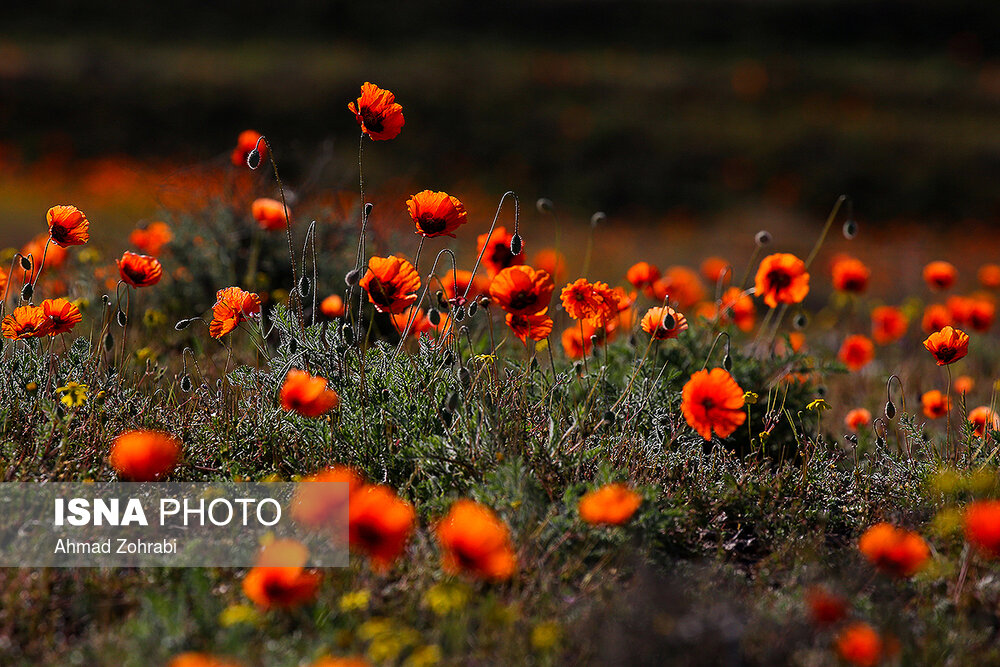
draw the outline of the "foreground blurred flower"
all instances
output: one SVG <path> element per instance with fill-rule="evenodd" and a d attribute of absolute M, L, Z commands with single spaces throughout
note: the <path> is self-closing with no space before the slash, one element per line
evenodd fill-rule
<path fill-rule="evenodd" d="M 524 249 L 517 255 L 511 254 L 512 235 L 502 226 L 496 226 L 490 235 L 484 234 L 477 236 L 477 253 L 483 253 L 482 262 L 491 278 L 504 269 L 513 266 L 524 264 Z"/>
<path fill-rule="evenodd" d="M 968 394 L 973 390 L 975 383 L 974 379 L 967 375 L 962 375 L 955 379 L 953 386 L 954 390 L 959 394 Z"/>
<path fill-rule="evenodd" d="M 302 566 L 256 566 L 247 573 L 242 584 L 244 594 L 259 607 L 265 610 L 276 608 L 291 608 L 307 602 L 314 598 L 321 578 L 318 573 L 306 571 Z"/>
<path fill-rule="evenodd" d="M 778 303 L 792 304 L 799 303 L 808 295 L 810 274 L 806 270 L 804 262 L 793 254 L 785 253 L 777 253 L 767 256 L 762 260 L 755 277 L 755 295 L 762 298 L 767 305 L 772 308 L 776 307 Z"/>
<path fill-rule="evenodd" d="M 738 287 L 730 287 L 723 294 L 718 307 L 719 322 L 724 324 L 731 320 L 742 332 L 749 332 L 753 329 L 756 319 L 756 308 L 750 295 Z"/>
<path fill-rule="evenodd" d="M 110 451 L 109 462 L 121 477 L 136 482 L 144 482 L 153 481 L 169 473 L 178 462 L 181 452 L 181 441 L 169 433 L 152 430 L 132 430 L 124 433 L 115 438 Z"/>
<path fill-rule="evenodd" d="M 856 408 L 849 411 L 845 417 L 845 424 L 848 429 L 857 432 L 860 427 L 867 426 L 871 423 L 872 416 L 869 410 L 862 408 Z"/>
<path fill-rule="evenodd" d="M 950 402 L 946 395 L 939 390 L 931 390 L 922 394 L 921 401 L 924 415 L 930 419 L 936 419 L 945 417 L 950 409 Z"/>
<path fill-rule="evenodd" d="M 372 256 L 369 261 L 367 272 L 358 284 L 368 293 L 370 301 L 380 313 L 401 313 L 417 300 L 417 295 L 413 293 L 420 289 L 421 280 L 412 264 L 405 259 L 393 256 L 387 257 Z"/>
<path fill-rule="evenodd" d="M 332 319 L 340 317 L 345 314 L 345 305 L 342 297 L 338 295 L 331 295 L 322 300 L 319 308 L 325 317 Z"/>
<path fill-rule="evenodd" d="M 838 353 L 838 359 L 843 363 L 852 371 L 858 371 L 869 363 L 874 359 L 874 346 L 871 340 L 865 336 L 861 335 L 851 335 L 845 339 Z"/>
<path fill-rule="evenodd" d="M 932 354 L 938 366 L 944 366 L 955 362 L 966 356 L 968 352 L 969 336 L 961 330 L 948 326 L 930 335 L 923 343 L 926 349 Z"/>
<path fill-rule="evenodd" d="M 654 282 L 651 288 L 653 298 L 662 303 L 665 299 L 675 304 L 682 310 L 691 308 L 705 297 L 705 289 L 697 273 L 686 266 L 670 266 L 659 279 Z"/>
<path fill-rule="evenodd" d="M 834 288 L 840 292 L 859 294 L 864 292 L 867 288 L 870 276 L 870 269 L 862 262 L 854 257 L 842 256 L 835 261 L 832 267 L 832 279 Z"/>
<path fill-rule="evenodd" d="M 467 214 L 460 200 L 444 192 L 433 192 L 428 189 L 411 196 L 406 203 L 409 214 L 416 228 L 417 233 L 425 237 L 448 236 L 455 238 L 454 230 L 467 222 Z"/>
<path fill-rule="evenodd" d="M 354 114 L 362 132 L 374 140 L 389 140 L 397 137 L 405 123 L 401 105 L 395 102 L 394 94 L 369 82 L 365 82 L 361 88 L 361 96 L 354 102 L 348 103 L 348 109 Z"/>
<path fill-rule="evenodd" d="M 349 534 L 351 547 L 369 556 L 373 570 L 386 572 L 404 551 L 408 540 L 414 528 L 416 516 L 413 505 L 398 497 L 393 489 L 382 485 L 367 485 L 351 495 L 349 506 Z"/>
<path fill-rule="evenodd" d="M 836 639 L 836 646 L 837 652 L 842 659 L 858 667 L 873 667 L 881 661 L 883 653 L 883 643 L 877 632 L 867 623 L 857 622 L 844 628 L 838 635 Z"/>
<path fill-rule="evenodd" d="M 280 394 L 280 403 L 285 411 L 294 411 L 303 416 L 313 418 L 321 416 L 339 405 L 339 396 L 334 390 L 327 388 L 327 382 L 325 378 L 313 376 L 308 372 L 297 369 L 290 369 L 286 375 Z"/>
<path fill-rule="evenodd" d="M 89 239 L 89 222 L 85 215 L 77 207 L 69 205 L 58 205 L 50 208 L 47 213 L 47 220 L 49 228 L 49 234 L 53 242 L 58 245 L 64 247 L 72 245 L 82 245 L 87 243 Z"/>
<path fill-rule="evenodd" d="M 371 663 L 361 657 L 324 657 L 312 663 L 309 667 L 372 667 Z"/>
<path fill-rule="evenodd" d="M 640 261 L 629 268 L 626 274 L 626 279 L 638 290 L 649 289 L 651 294 L 651 287 L 661 276 L 660 270 L 653 265 L 644 261 Z"/>
<path fill-rule="evenodd" d="M 971 503 L 966 509 L 963 518 L 965 536 L 968 542 L 978 549 L 981 554 L 990 559 L 1000 558 L 1000 500 L 982 500 Z"/>
<path fill-rule="evenodd" d="M 265 142 L 260 140 L 262 135 L 257 131 L 248 129 L 241 132 L 237 138 L 237 143 L 231 154 L 231 161 L 234 166 L 241 167 L 246 167 L 248 155 L 256 148 L 262 160 L 265 156 L 267 151 Z"/>
<path fill-rule="evenodd" d="M 258 295 L 234 286 L 217 291 L 217 300 L 213 307 L 213 318 L 209 326 L 210 336 L 217 339 L 235 330 L 240 323 L 255 315 L 260 313 L 261 303 Z"/>
<path fill-rule="evenodd" d="M 941 291 L 949 289 L 953 286 L 957 279 L 957 269 L 951 263 L 943 261 L 934 261 L 927 264 L 923 270 L 923 277 L 928 286 L 935 291 Z"/>
<path fill-rule="evenodd" d="M 41 306 L 28 306 L 16 307 L 10 315 L 6 316 L 0 324 L 0 330 L 5 338 L 17 340 L 44 336 L 49 334 L 53 325 Z"/>
<path fill-rule="evenodd" d="M 347 466 L 336 465 L 304 478 L 298 484 L 289 509 L 292 517 L 301 524 L 314 528 L 326 526 L 337 528 L 340 521 L 345 518 L 342 513 L 346 508 L 346 504 L 352 495 L 363 487 L 362 478 L 356 470 Z M 346 485 L 346 495 L 336 487 L 325 486 L 330 483 L 341 483 Z"/>
<path fill-rule="evenodd" d="M 44 233 L 38 235 L 29 241 L 20 251 L 22 255 L 26 257 L 30 256 L 32 265 L 26 278 L 27 282 L 31 282 L 36 278 L 36 268 L 57 269 L 67 261 L 68 251 L 64 248 L 56 244 L 49 244 L 48 250 L 44 249 L 50 237 Z M 41 268 L 41 256 L 45 254 L 45 265 Z"/>
<path fill-rule="evenodd" d="M 116 260 L 122 281 L 133 287 L 138 288 L 155 285 L 162 277 L 162 267 L 160 263 L 155 257 L 133 253 L 126 250 L 121 259 Z"/>
<path fill-rule="evenodd" d="M 950 311 L 946 306 L 939 304 L 931 304 L 925 307 L 921 323 L 921 326 L 924 332 L 930 334 L 941 330 L 946 326 L 952 325 L 954 321 Z"/>
<path fill-rule="evenodd" d="M 581 321 L 583 326 L 576 326 L 570 327 L 563 331 L 561 338 L 561 343 L 565 353 L 568 358 L 577 359 L 589 354 L 593 346 L 593 342 L 592 337 L 596 334 L 596 329 L 592 325 L 585 321 Z"/>
<path fill-rule="evenodd" d="M 1000 288 L 1000 265 L 993 263 L 989 263 L 981 266 L 977 272 L 977 278 L 983 288 L 992 289 Z"/>
<path fill-rule="evenodd" d="M 518 265 L 503 269 L 494 278 L 490 285 L 490 297 L 506 312 L 518 315 L 533 315 L 547 309 L 554 289 L 554 283 L 547 272 L 523 265 Z"/>
<path fill-rule="evenodd" d="M 142 252 L 152 256 L 158 256 L 162 250 L 163 246 L 170 242 L 173 236 L 169 226 L 165 223 L 161 221 L 155 221 L 150 223 L 145 228 L 133 230 L 130 234 L 129 239 L 130 243 L 135 246 Z"/>
<path fill-rule="evenodd" d="M 82 319 L 82 315 L 76 305 L 63 298 L 43 300 L 40 305 L 46 318 L 48 318 L 50 326 L 48 334 L 52 336 L 70 332 Z"/>
<path fill-rule="evenodd" d="M 448 513 L 437 526 L 436 535 L 443 552 L 443 568 L 450 573 L 466 573 L 481 578 L 492 580 L 506 580 L 512 575 L 516 566 L 516 560 L 507 526 L 487 507 L 471 500 L 463 499 L 455 502 Z"/>
<path fill-rule="evenodd" d="M 987 406 L 979 406 L 968 413 L 968 422 L 973 426 L 973 435 L 978 438 L 983 437 L 988 430 L 1000 430 L 1000 417 L 994 410 Z"/>
<path fill-rule="evenodd" d="M 923 568 L 930 556 L 929 546 L 918 533 L 895 527 L 887 523 L 879 523 L 869 528 L 861 537 L 858 544 L 861 552 L 873 565 L 883 572 L 905 578 L 911 576 Z"/>
<path fill-rule="evenodd" d="M 899 339 L 905 334 L 908 326 L 908 320 L 900 309 L 892 306 L 881 306 L 874 309 L 871 314 L 873 340 L 880 345 L 886 345 Z"/>
<path fill-rule="evenodd" d="M 240 667 L 240 663 L 205 653 L 193 652 L 187 652 L 176 656 L 167 664 L 167 667 Z"/>
<path fill-rule="evenodd" d="M 282 202 L 271 198 L 258 198 L 252 202 L 251 209 L 252 216 L 261 228 L 268 231 L 280 231 L 287 227 L 289 222 L 290 210 L 288 212 L 289 216 L 286 216 L 286 210 Z"/>
<path fill-rule="evenodd" d="M 645 314 L 641 322 L 641 328 L 655 340 L 665 340 L 675 338 L 683 331 L 688 330 L 688 324 L 684 315 L 670 307 L 652 307 Z"/>
<path fill-rule="evenodd" d="M 703 369 L 693 374 L 683 388 L 681 409 L 688 424 L 706 440 L 711 440 L 713 429 L 720 438 L 728 437 L 747 419 L 743 408 L 745 403 L 744 392 L 726 370 L 716 367 L 710 371 Z"/>
<path fill-rule="evenodd" d="M 977 299 L 972 302 L 967 322 L 974 331 L 985 332 L 989 330 L 993 324 L 996 312 L 996 307 L 991 301 L 983 299 Z"/>
<path fill-rule="evenodd" d="M 533 255 L 532 260 L 532 265 L 547 272 L 553 277 L 554 281 L 560 281 L 565 277 L 566 271 L 566 259 L 563 253 L 552 248 L 543 248 Z"/>
<path fill-rule="evenodd" d="M 722 257 L 712 256 L 705 259 L 701 264 L 699 268 L 703 278 L 713 285 L 717 285 L 722 278 L 724 284 L 732 283 L 732 267 L 730 263 Z"/>
<path fill-rule="evenodd" d="M 807 591 L 805 599 L 810 612 L 810 616 L 814 624 L 821 626 L 831 625 L 838 622 L 846 616 L 847 608 L 847 601 L 841 596 L 832 593 L 822 586 L 814 586 Z"/>
<path fill-rule="evenodd" d="M 550 335 L 553 327 L 553 321 L 547 314 L 547 308 L 538 313 L 527 315 L 518 315 L 511 313 L 506 313 L 506 322 L 516 336 L 525 344 L 528 337 L 536 341 L 542 341 Z"/>
<path fill-rule="evenodd" d="M 638 508 L 642 501 L 642 497 L 622 483 L 611 483 L 584 495 L 578 503 L 578 509 L 581 519 L 590 524 L 619 525 L 628 521 Z"/>

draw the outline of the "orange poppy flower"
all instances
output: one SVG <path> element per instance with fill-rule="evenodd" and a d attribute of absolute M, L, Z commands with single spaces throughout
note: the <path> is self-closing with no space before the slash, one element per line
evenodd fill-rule
<path fill-rule="evenodd" d="M 688 424 L 706 440 L 711 440 L 713 429 L 719 438 L 726 438 L 745 422 L 746 416 L 744 410 L 744 392 L 726 370 L 716 367 L 710 371 L 703 369 L 693 374 L 683 388 L 681 409 Z"/>
<path fill-rule="evenodd" d="M 957 269 L 951 263 L 943 261 L 934 261 L 927 264 L 923 270 L 923 277 L 928 286 L 935 291 L 941 291 L 949 289 L 955 284 L 958 274 Z"/>
<path fill-rule="evenodd" d="M 550 335 L 553 327 L 553 321 L 547 314 L 547 309 L 531 315 L 518 315 L 511 313 L 507 313 L 506 322 L 516 336 L 526 345 L 527 338 L 537 341 L 543 340 Z"/>
<path fill-rule="evenodd" d="M 458 299 L 465 295 L 467 288 L 469 298 L 474 298 L 489 293 L 489 281 L 482 276 L 473 276 L 471 271 L 463 270 L 447 271 L 440 279 L 445 296 L 450 300 Z"/>
<path fill-rule="evenodd" d="M 414 309 L 412 306 L 401 313 L 389 315 L 397 332 L 400 336 L 406 328 L 408 321 L 410 322 L 410 328 L 407 335 L 409 336 L 418 337 L 423 333 L 433 328 L 423 309 L 419 308 Z"/>
<path fill-rule="evenodd" d="M 867 426 L 871 423 L 872 417 L 870 410 L 862 408 L 856 408 L 849 411 L 845 417 L 845 426 L 852 431 L 857 432 L 860 427 Z"/>
<path fill-rule="evenodd" d="M 1000 288 L 1000 265 L 989 263 L 981 266 L 977 273 L 977 278 L 983 288 L 990 289 L 995 289 Z"/>
<path fill-rule="evenodd" d="M 577 320 L 588 320 L 595 319 L 605 311 L 605 293 L 595 288 L 596 286 L 585 279 L 581 278 L 573 283 L 567 285 L 561 292 L 561 300 L 565 310 L 570 317 Z"/>
<path fill-rule="evenodd" d="M 928 334 L 939 331 L 945 327 L 953 324 L 953 320 L 950 309 L 940 304 L 930 304 L 925 308 L 921 324 L 923 331 Z"/>
<path fill-rule="evenodd" d="M 372 568 L 377 571 L 386 572 L 405 550 L 406 544 L 414 528 L 416 516 L 412 505 L 398 497 L 391 488 L 380 485 L 368 485 L 351 495 L 349 507 L 349 523 L 350 545 L 369 556 Z"/>
<path fill-rule="evenodd" d="M 864 292 L 867 288 L 870 276 L 870 269 L 862 262 L 854 257 L 842 256 L 833 262 L 832 271 L 833 286 L 837 291 L 860 294 Z"/>
<path fill-rule="evenodd" d="M 146 482 L 153 481 L 169 473 L 178 462 L 182 449 L 180 440 L 168 433 L 154 430 L 133 430 L 121 434 L 115 438 L 110 450 L 109 463 L 122 478 L 137 482 Z"/>
<path fill-rule="evenodd" d="M 661 278 L 661 273 L 659 269 L 646 261 L 642 261 L 635 264 L 629 268 L 626 274 L 626 279 L 637 289 L 642 289 L 651 288 L 654 283 Z"/>
<path fill-rule="evenodd" d="M 861 537 L 858 544 L 861 552 L 873 565 L 883 572 L 906 578 L 911 576 L 924 567 L 930 556 L 929 547 L 918 533 L 895 527 L 887 523 L 879 523 L 869 528 Z"/>
<path fill-rule="evenodd" d="M 55 335 L 69 332 L 82 320 L 82 316 L 77 306 L 63 298 L 53 300 L 49 299 L 43 300 L 40 305 L 46 318 L 48 318 L 50 325 L 48 335 Z"/>
<path fill-rule="evenodd" d="M 874 308 L 871 314 L 873 337 L 876 343 L 880 345 L 886 345 L 899 339 L 905 334 L 908 327 L 908 320 L 900 309 L 892 306 L 882 306 Z"/>
<path fill-rule="evenodd" d="M 280 201 L 270 198 L 258 198 L 252 202 L 251 209 L 252 216 L 261 228 L 270 231 L 277 231 L 284 230 L 288 225 L 291 212 L 289 208 L 289 217 L 285 213 L 285 208 Z"/>
<path fill-rule="evenodd" d="M 11 314 L 5 317 L 0 325 L 0 329 L 5 338 L 17 340 L 44 336 L 50 333 L 52 326 L 51 322 L 44 312 L 43 307 L 29 306 L 16 307 Z"/>
<path fill-rule="evenodd" d="M 477 236 L 477 253 L 483 253 L 482 262 L 486 268 L 488 276 L 492 278 L 505 268 L 524 264 L 524 249 L 516 256 L 511 253 L 510 248 L 512 240 L 512 234 L 508 233 L 505 227 L 497 226 L 490 235 L 484 234 Z"/>
<path fill-rule="evenodd" d="M 393 256 L 387 257 L 374 256 L 369 260 L 367 272 L 360 282 L 361 287 L 367 291 L 370 301 L 380 313 L 401 313 L 417 300 L 416 291 L 420 289 L 421 280 L 412 264 L 405 259 Z"/>
<path fill-rule="evenodd" d="M 345 305 L 342 297 L 338 295 L 330 295 L 323 300 L 320 305 L 320 309 L 324 316 L 331 319 L 342 317 L 345 313 Z"/>
<path fill-rule="evenodd" d="M 406 203 L 409 214 L 415 225 L 417 233 L 425 237 L 446 236 L 455 237 L 454 231 L 459 227 L 467 222 L 467 214 L 460 200 L 444 192 L 433 192 L 428 189 L 411 196 Z"/>
<path fill-rule="evenodd" d="M 1000 430 L 1000 418 L 995 411 L 987 406 L 979 406 L 968 413 L 968 421 L 973 427 L 973 435 L 978 438 L 984 437 L 988 429 L 991 430 Z"/>
<path fill-rule="evenodd" d="M 802 302 L 808 294 L 810 274 L 806 270 L 804 262 L 793 254 L 785 253 L 778 253 L 767 256 L 762 260 L 755 277 L 755 295 L 761 297 L 769 307 L 774 308 L 779 303 L 793 304 Z"/>
<path fill-rule="evenodd" d="M 218 657 L 210 654 L 197 652 L 188 652 L 175 656 L 167 665 L 167 667 L 241 667 L 239 663 Z"/>
<path fill-rule="evenodd" d="M 260 297 L 258 295 L 234 286 L 217 291 L 217 300 L 213 308 L 213 318 L 209 327 L 210 336 L 217 339 L 235 330 L 239 324 L 256 314 L 260 313 L 261 305 Z"/>
<path fill-rule="evenodd" d="M 819 626 L 826 626 L 835 624 L 844 618 L 847 612 L 847 601 L 844 597 L 832 593 L 822 586 L 813 586 L 807 592 L 805 598 L 813 623 Z"/>
<path fill-rule="evenodd" d="M 490 298 L 507 312 L 519 315 L 531 315 L 547 309 L 554 289 L 554 283 L 547 272 L 524 265 L 518 265 L 503 269 L 494 277 L 490 285 Z"/>
<path fill-rule="evenodd" d="M 365 82 L 361 88 L 361 95 L 356 101 L 348 104 L 348 109 L 354 114 L 362 132 L 374 140 L 389 140 L 397 137 L 405 123 L 401 105 L 395 102 L 394 94 L 369 82 Z"/>
<path fill-rule="evenodd" d="M 642 320 L 641 325 L 642 329 L 654 339 L 659 340 L 665 340 L 677 337 L 681 331 L 687 330 L 688 324 L 684 315 L 670 307 L 652 307 L 647 311 Z"/>
<path fill-rule="evenodd" d="M 950 402 L 946 395 L 938 390 L 931 390 L 922 394 L 921 400 L 923 413 L 928 419 L 938 419 L 946 416 L 950 409 Z"/>
<path fill-rule="evenodd" d="M 991 327 L 994 321 L 996 309 L 994 304 L 990 301 L 982 299 L 978 299 L 973 301 L 967 321 L 969 325 L 973 330 L 981 332 L 987 332 Z"/>
<path fill-rule="evenodd" d="M 732 282 L 732 268 L 729 262 L 720 257 L 712 256 L 704 260 L 700 266 L 700 270 L 702 277 L 712 285 L 718 285 L 719 279 L 723 277 L 726 284 Z"/>
<path fill-rule="evenodd" d="M 285 411 L 294 411 L 303 416 L 313 418 L 321 416 L 339 405 L 339 396 L 334 390 L 327 388 L 327 382 L 325 378 L 313 376 L 305 371 L 297 369 L 290 369 L 286 375 L 280 394 L 280 403 Z"/>
<path fill-rule="evenodd" d="M 857 667 L 874 667 L 881 662 L 883 655 L 883 642 L 879 635 L 869 624 L 861 622 L 855 622 L 844 628 L 837 636 L 835 645 L 838 655 L 845 661 Z"/>
<path fill-rule="evenodd" d="M 363 487 L 363 480 L 357 471 L 348 466 L 336 465 L 304 478 L 297 486 L 289 510 L 292 517 L 301 524 L 314 528 L 326 526 L 337 527 L 348 500 Z M 343 483 L 347 488 L 346 496 L 324 484 Z"/>
<path fill-rule="evenodd" d="M 953 387 L 957 394 L 968 394 L 973 390 L 975 383 L 974 379 L 967 375 L 962 375 L 955 379 Z"/>
<path fill-rule="evenodd" d="M 672 266 L 665 271 L 662 277 L 654 282 L 651 288 L 653 297 L 658 301 L 662 302 L 666 299 L 674 303 L 683 310 L 692 308 L 696 303 L 704 299 L 706 294 L 705 288 L 696 272 L 684 266 Z"/>
<path fill-rule="evenodd" d="M 554 281 L 560 281 L 566 276 L 566 260 L 564 254 L 552 248 L 544 248 L 533 255 L 532 261 L 532 265 L 538 268 L 546 271 L 552 276 Z"/>
<path fill-rule="evenodd" d="M 159 261 L 154 257 L 133 253 L 127 250 L 120 260 L 116 260 L 122 280 L 133 287 L 137 288 L 155 285 L 162 277 L 162 267 Z"/>
<path fill-rule="evenodd" d="M 561 336 L 561 343 L 567 357 L 573 359 L 578 359 L 590 353 L 593 346 L 592 337 L 595 333 L 595 328 L 586 321 L 582 321 L 584 330 L 581 335 L 580 326 L 574 326 L 564 330 Z"/>
<path fill-rule="evenodd" d="M 620 525 L 625 523 L 631 518 L 642 502 L 642 497 L 622 483 L 612 483 L 587 493 L 581 498 L 578 504 L 578 509 L 581 519 L 592 525 Z"/>
<path fill-rule="evenodd" d="M 244 578 L 242 586 L 245 595 L 258 606 L 265 610 L 276 608 L 289 609 L 310 601 L 315 597 L 321 578 L 318 573 L 307 571 L 302 567 L 284 566 L 256 566 L 250 570 Z"/>
<path fill-rule="evenodd" d="M 72 245 L 82 245 L 87 243 L 89 239 L 89 222 L 84 213 L 74 206 L 68 205 L 58 205 L 50 208 L 47 213 L 47 219 L 50 237 L 55 244 L 64 247 Z"/>
<path fill-rule="evenodd" d="M 130 243 L 138 248 L 143 253 L 153 256 L 158 256 L 162 250 L 163 246 L 170 242 L 173 236 L 169 226 L 165 223 L 161 221 L 154 221 L 142 229 L 136 229 L 131 232 L 129 239 Z"/>
<path fill-rule="evenodd" d="M 311 664 L 309 667 L 372 667 L 371 663 L 363 658 L 357 657 L 324 657 Z"/>
<path fill-rule="evenodd" d="M 938 366 L 944 366 L 955 362 L 966 356 L 968 352 L 969 338 L 964 332 L 947 325 L 941 330 L 930 335 L 924 342 L 924 346 L 934 357 Z"/>
<path fill-rule="evenodd" d="M 448 513 L 437 526 L 436 535 L 443 552 L 443 569 L 452 574 L 465 573 L 481 578 L 492 580 L 504 580 L 510 578 L 516 568 L 516 558 L 511 544 L 509 530 L 490 508 L 470 500 L 462 499 L 453 503 Z"/>
<path fill-rule="evenodd" d="M 241 132 L 237 138 L 237 144 L 231 154 L 231 160 L 233 165 L 239 167 L 246 167 L 248 155 L 257 147 L 261 160 L 265 158 L 267 150 L 265 142 L 261 141 L 261 133 L 249 129 Z"/>
<path fill-rule="evenodd" d="M 973 299 L 964 296 L 956 295 L 951 295 L 946 301 L 946 305 L 955 325 L 964 325 L 968 323 L 970 319 L 974 303 Z"/>
<path fill-rule="evenodd" d="M 738 287 L 730 287 L 723 294 L 719 306 L 720 322 L 726 323 L 731 317 L 733 323 L 743 332 L 749 332 L 754 328 L 756 321 L 756 308 L 751 297 Z"/>
<path fill-rule="evenodd" d="M 871 340 L 865 336 L 861 335 L 851 335 L 845 339 L 838 353 L 838 359 L 847 366 L 850 371 L 858 371 L 872 361 L 875 356 L 874 346 Z"/>
<path fill-rule="evenodd" d="M 2 268 L 0 268 L 0 294 L 1 296 L 6 289 L 8 279 L 8 275 L 6 271 Z"/>
<path fill-rule="evenodd" d="M 985 556 L 992 559 L 1000 558 L 1000 500 L 979 500 L 971 503 L 964 512 L 964 531 L 966 540 Z"/>

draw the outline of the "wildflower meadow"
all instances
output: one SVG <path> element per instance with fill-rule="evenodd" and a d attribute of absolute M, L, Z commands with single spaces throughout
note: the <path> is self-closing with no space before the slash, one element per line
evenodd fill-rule
<path fill-rule="evenodd" d="M 872 255 L 864 203 L 851 192 L 829 191 L 826 211 L 795 227 L 765 225 L 719 248 L 678 262 L 656 242 L 614 267 L 601 240 L 620 222 L 604 211 L 573 221 L 561 202 L 498 187 L 468 193 L 446 182 L 423 182 L 402 198 L 379 177 L 394 170 L 399 137 L 434 132 L 410 109 L 421 89 L 401 81 L 362 81 L 328 121 L 331 133 L 352 144 L 349 184 L 315 187 L 307 170 L 283 170 L 289 148 L 261 127 L 236 126 L 216 139 L 214 164 L 176 169 L 157 209 L 122 234 L 56 188 L 44 190 L 49 204 L 29 213 L 16 246 L 0 251 L 0 462 L 4 482 L 295 483 L 306 498 L 294 519 L 322 526 L 336 508 L 310 484 L 335 481 L 347 489 L 348 567 L 312 567 L 304 544 L 264 539 L 256 567 L 0 568 L 0 664 L 162 667 L 303 667 L 477 665 L 1000 665 L 1000 415 L 996 321 L 1000 260 L 979 262 L 943 243 L 918 261 L 894 261 L 891 243 Z M 270 559 L 278 549 L 298 565 Z"/>

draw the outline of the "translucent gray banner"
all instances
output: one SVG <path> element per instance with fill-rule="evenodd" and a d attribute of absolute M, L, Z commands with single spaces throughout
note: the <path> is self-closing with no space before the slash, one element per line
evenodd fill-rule
<path fill-rule="evenodd" d="M 348 484 L 337 482 L 289 483 L 0 483 L 0 567 L 246 567 L 260 565 L 283 567 L 343 567 L 348 565 Z"/>

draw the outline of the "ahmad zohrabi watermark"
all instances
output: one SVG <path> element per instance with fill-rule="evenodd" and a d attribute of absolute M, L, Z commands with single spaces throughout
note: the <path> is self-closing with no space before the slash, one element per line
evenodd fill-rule
<path fill-rule="evenodd" d="M 261 547 L 277 539 L 295 540 L 307 548 L 311 567 L 347 566 L 347 517 L 349 489 L 346 483 L 309 482 L 253 484 L 239 483 L 184 484 L 168 483 L 67 484 L 0 484 L 0 566 L 57 567 L 116 566 L 225 567 L 254 565 Z"/>

